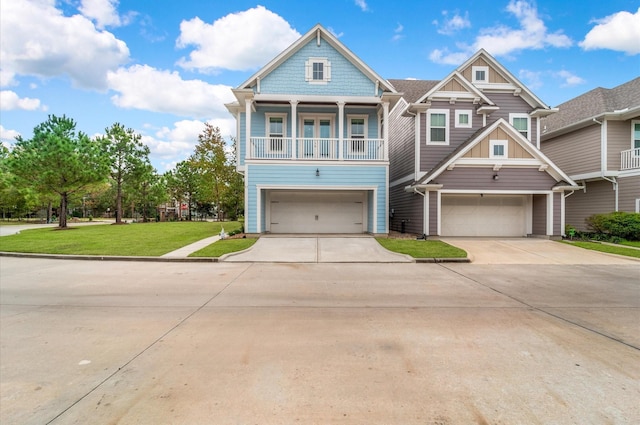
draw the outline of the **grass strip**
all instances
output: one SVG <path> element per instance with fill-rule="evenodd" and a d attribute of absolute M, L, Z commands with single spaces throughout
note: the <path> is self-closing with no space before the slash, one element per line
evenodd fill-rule
<path fill-rule="evenodd" d="M 596 242 L 576 241 L 575 242 L 563 241 L 563 243 L 569 244 L 583 248 L 597 251 L 602 252 L 637 258 L 640 258 L 640 250 L 630 248 L 626 248 L 621 246 L 616 246 L 601 244 Z"/>
<path fill-rule="evenodd" d="M 391 251 L 409 255 L 415 258 L 467 258 L 467 252 L 444 242 L 435 240 L 428 240 L 424 241 L 407 239 L 377 238 L 375 239 L 385 248 Z"/>
<path fill-rule="evenodd" d="M 197 241 L 218 234 L 223 226 L 226 232 L 241 228 L 240 222 L 162 222 L 160 223 L 137 223 L 122 225 L 108 225 L 76 226 L 70 225 L 69 229 L 61 230 L 54 228 L 48 228 L 25 230 L 19 234 L 0 237 L 0 251 L 51 254 L 120 256 L 160 256 Z"/>
<path fill-rule="evenodd" d="M 243 238 L 239 239 L 228 239 L 220 240 L 204 248 L 189 255 L 189 257 L 220 257 L 223 255 L 244 250 L 252 246 L 257 240 L 257 238 Z"/>

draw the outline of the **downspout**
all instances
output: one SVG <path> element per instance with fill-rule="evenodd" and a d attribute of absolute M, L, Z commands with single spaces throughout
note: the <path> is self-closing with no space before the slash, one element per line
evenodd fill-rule
<path fill-rule="evenodd" d="M 619 196 L 618 195 L 618 183 L 615 177 L 611 178 L 605 176 L 603 171 L 601 177 L 605 180 L 611 182 L 613 185 L 614 194 L 615 198 L 615 207 L 614 211 L 618 211 Z"/>

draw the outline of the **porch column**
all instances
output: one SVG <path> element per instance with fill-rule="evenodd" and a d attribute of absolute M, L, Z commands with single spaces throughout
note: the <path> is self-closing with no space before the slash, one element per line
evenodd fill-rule
<path fill-rule="evenodd" d="M 389 122 L 388 124 L 389 116 L 389 102 L 383 102 L 383 132 L 384 148 L 383 146 L 384 152 L 384 160 L 387 161 L 389 160 Z"/>
<path fill-rule="evenodd" d="M 339 101 L 338 103 L 337 101 L 338 109 L 338 144 L 339 142 L 338 151 L 338 156 L 339 160 L 343 160 L 344 155 L 343 152 L 344 130 L 344 110 L 345 102 Z"/>
<path fill-rule="evenodd" d="M 291 108 L 291 144 L 292 142 L 291 151 L 291 158 L 296 160 L 297 156 L 297 108 L 298 100 L 290 100 Z"/>
<path fill-rule="evenodd" d="M 247 98 L 245 101 L 245 144 L 246 148 L 245 150 L 246 154 L 246 158 L 252 158 L 253 154 L 251 147 L 250 139 L 251 131 L 251 122 L 252 100 Z"/>

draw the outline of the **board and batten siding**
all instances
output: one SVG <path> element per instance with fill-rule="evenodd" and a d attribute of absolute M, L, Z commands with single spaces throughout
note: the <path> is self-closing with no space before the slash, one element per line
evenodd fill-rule
<path fill-rule="evenodd" d="M 405 192 L 404 187 L 412 182 L 407 180 L 406 184 L 401 184 L 390 188 L 389 208 L 394 210 L 394 216 L 389 219 L 390 230 L 400 232 L 402 229 L 402 222 L 405 221 L 405 232 L 413 234 L 423 234 L 423 224 L 424 220 L 423 213 L 424 200 L 422 195 L 414 193 Z"/>
<path fill-rule="evenodd" d="M 330 45 L 326 40 L 322 39 L 318 47 L 315 37 L 284 62 L 267 75 L 263 77 L 260 83 L 260 93 L 265 94 L 287 94 L 310 95 L 343 96 L 375 96 L 375 84 L 339 52 Z M 326 84 L 311 84 L 305 80 L 305 62 L 312 58 L 325 58 L 329 60 L 331 67 L 331 80 Z"/>
<path fill-rule="evenodd" d="M 618 178 L 619 195 L 618 204 L 619 211 L 632 212 L 636 212 L 636 202 L 640 197 L 640 174 L 635 176 L 625 177 Z"/>
<path fill-rule="evenodd" d="M 614 171 L 620 170 L 621 162 L 621 151 L 632 149 L 631 142 L 631 120 L 625 121 L 617 121 L 607 120 L 607 170 Z"/>
<path fill-rule="evenodd" d="M 494 68 L 486 62 L 483 58 L 480 57 L 471 64 L 466 68 L 461 71 L 462 75 L 469 81 L 473 81 L 472 71 L 474 66 L 485 66 L 489 67 L 489 83 L 498 84 L 504 84 L 509 82 L 497 72 L 496 72 Z"/>
<path fill-rule="evenodd" d="M 402 110 L 407 106 L 406 102 L 403 98 L 395 107 L 389 117 L 389 141 L 390 181 L 394 181 L 398 179 L 402 178 L 415 172 L 415 126 L 414 117 L 406 117 L 401 115 Z"/>
<path fill-rule="evenodd" d="M 600 125 L 595 124 L 552 139 L 547 140 L 541 143 L 541 151 L 561 169 L 570 176 L 588 173 L 597 172 L 601 171 L 601 132 Z"/>
<path fill-rule="evenodd" d="M 368 207 L 376 209 L 377 223 L 371 223 L 372 233 L 386 233 L 386 218 L 387 176 L 388 172 L 387 166 L 361 165 L 319 165 L 315 164 L 301 165 L 269 164 L 247 164 L 246 184 L 247 190 L 247 233 L 257 233 L 257 208 L 258 186 L 267 186 L 271 188 L 289 188 L 294 187 L 298 190 L 306 188 L 310 190 L 328 188 L 343 188 L 369 190 L 375 188 L 377 192 L 377 199 Z M 316 170 L 320 172 L 316 177 Z M 264 201 L 261 206 L 264 210 Z M 265 215 L 263 210 L 261 216 Z"/>
<path fill-rule="evenodd" d="M 615 206 L 615 194 L 612 183 L 604 180 L 586 182 L 586 192 L 583 190 L 577 190 L 565 199 L 565 223 L 572 226 L 581 231 L 588 231 L 585 221 L 586 218 L 594 214 L 614 212 Z"/>
<path fill-rule="evenodd" d="M 459 166 L 451 170 L 446 170 L 434 179 L 434 183 L 442 184 L 444 190 L 502 190 L 506 191 L 511 190 L 521 190 L 530 191 L 543 190 L 548 191 L 558 182 L 546 172 L 540 171 L 536 168 L 503 168 L 498 171 L 499 180 L 494 180 L 493 176 L 497 173 L 490 168 L 461 167 Z"/>

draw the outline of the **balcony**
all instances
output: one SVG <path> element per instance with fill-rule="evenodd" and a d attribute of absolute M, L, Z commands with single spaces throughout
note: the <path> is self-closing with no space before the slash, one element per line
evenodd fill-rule
<path fill-rule="evenodd" d="M 626 170 L 636 169 L 640 168 L 640 148 L 633 149 L 627 150 L 621 152 L 621 164 L 620 169 L 621 171 Z"/>
<path fill-rule="evenodd" d="M 251 137 L 247 159 L 299 160 L 328 161 L 386 161 L 384 139 L 343 139 L 341 144 L 339 139 L 327 138 L 300 138 L 294 139 L 288 138 Z"/>

